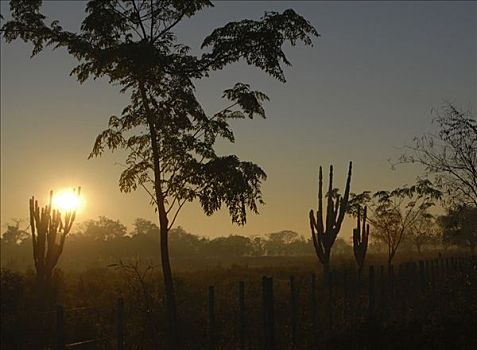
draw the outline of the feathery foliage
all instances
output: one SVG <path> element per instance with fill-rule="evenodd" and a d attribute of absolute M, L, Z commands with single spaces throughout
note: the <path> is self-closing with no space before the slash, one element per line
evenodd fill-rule
<path fill-rule="evenodd" d="M 97 138 L 90 156 L 100 156 L 106 148 L 113 150 L 120 148 L 127 150 L 126 168 L 121 174 L 119 184 L 121 190 L 127 192 L 141 187 L 146 190 L 157 210 L 160 227 L 162 263 L 171 331 L 176 332 L 175 295 L 169 258 L 167 234 L 185 203 L 198 199 L 206 215 L 210 215 L 224 205 L 228 208 L 232 221 L 239 224 L 245 224 L 247 210 L 257 213 L 257 205 L 262 203 L 261 185 L 266 176 L 264 171 L 254 163 L 240 160 L 234 155 L 219 156 L 214 149 L 215 141 L 220 138 L 233 142 L 234 136 L 229 123 L 232 119 L 258 116 L 266 117 L 262 103 L 269 99 L 264 93 L 252 90 L 248 84 L 238 83 L 223 93 L 230 103 L 226 108 L 212 115 L 207 114 L 195 94 L 195 84 L 198 79 L 205 78 L 212 71 L 219 70 L 242 59 L 281 81 L 285 81 L 282 66 L 290 64 L 283 50 L 284 43 L 310 45 L 317 32 L 311 24 L 290 8 L 282 13 L 268 12 L 258 20 L 245 20 L 229 23 L 213 31 L 202 43 L 203 53 L 197 56 L 192 54 L 189 47 L 179 42 L 173 30 L 182 21 L 213 5 L 209 0 L 90 0 L 86 5 L 86 15 L 78 33 L 65 31 L 57 20 L 49 21 L 41 12 L 41 0 L 12 0 L 10 4 L 12 19 L 3 25 L 2 32 L 7 42 L 19 39 L 33 44 L 32 56 L 47 47 L 64 48 L 79 61 L 71 73 L 79 82 L 104 77 L 130 95 L 130 102 L 119 116 L 111 116 L 108 127 Z M 177 348 L 177 342 L 172 342 L 170 347 Z"/>

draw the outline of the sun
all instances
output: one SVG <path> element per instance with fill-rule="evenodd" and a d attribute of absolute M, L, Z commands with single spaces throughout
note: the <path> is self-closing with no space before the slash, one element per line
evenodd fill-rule
<path fill-rule="evenodd" d="M 54 195 L 52 199 L 52 203 L 53 209 L 57 209 L 63 212 L 67 212 L 76 211 L 80 208 L 81 204 L 80 196 L 79 195 L 79 191 L 69 190 L 64 190 Z"/>

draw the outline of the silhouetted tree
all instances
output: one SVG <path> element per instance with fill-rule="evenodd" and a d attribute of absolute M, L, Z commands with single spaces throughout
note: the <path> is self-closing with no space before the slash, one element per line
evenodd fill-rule
<path fill-rule="evenodd" d="M 91 220 L 87 221 L 83 224 L 84 228 L 83 234 L 92 238 L 96 240 L 103 241 L 107 241 L 126 236 L 127 232 L 126 226 L 120 223 L 119 220 L 115 220 L 108 218 L 104 216 L 100 216 L 97 220 Z"/>
<path fill-rule="evenodd" d="M 299 239 L 299 234 L 293 231 L 287 230 L 276 232 L 268 234 L 264 246 L 267 255 L 274 255 L 278 256 L 283 255 L 288 255 L 287 253 L 289 250 L 289 245 L 298 239 Z"/>
<path fill-rule="evenodd" d="M 264 170 L 250 162 L 242 162 L 234 155 L 220 156 L 213 150 L 217 136 L 234 142 L 234 137 L 228 123 L 232 119 L 266 115 L 261 103 L 268 98 L 264 93 L 251 90 L 248 84 L 239 83 L 224 91 L 224 97 L 231 101 L 230 105 L 212 116 L 208 116 L 195 96 L 194 85 L 197 80 L 208 76 L 211 71 L 223 69 L 228 64 L 242 60 L 262 70 L 281 81 L 285 81 L 282 64 L 291 65 L 282 49 L 283 43 L 312 45 L 311 37 L 319 35 L 310 23 L 290 9 L 282 13 L 268 12 L 259 20 L 246 20 L 230 23 L 215 30 L 205 38 L 201 46 L 205 51 L 199 56 L 191 55 L 189 47 L 178 42 L 172 29 L 179 23 L 213 4 L 208 0 L 135 0 L 129 1 L 107 0 L 90 0 L 86 6 L 87 14 L 78 33 L 68 32 L 55 20 L 48 24 L 40 11 L 41 1 L 12 0 L 10 4 L 12 19 L 1 28 L 8 43 L 18 38 L 33 43 L 33 56 L 46 46 L 65 47 L 80 63 L 72 72 L 81 83 L 92 77 L 108 77 L 111 83 L 120 85 L 123 92 L 130 92 L 131 102 L 119 117 L 110 117 L 109 128 L 98 136 L 90 157 L 102 155 L 105 147 L 110 149 L 123 148 L 128 150 L 127 167 L 121 174 L 119 186 L 122 191 L 128 192 L 140 186 L 146 189 L 157 209 L 160 231 L 161 256 L 170 331 L 176 331 L 176 302 L 169 256 L 168 233 L 184 203 L 198 199 L 205 213 L 210 215 L 226 204 L 233 222 L 245 224 L 247 209 L 257 213 L 257 204 L 262 203 L 261 183 L 265 178 Z M 176 347 L 176 337 L 173 333 L 171 346 Z"/>
<path fill-rule="evenodd" d="M 134 225 L 134 230 L 132 234 L 135 235 L 141 235 L 153 237 L 158 237 L 159 231 L 159 227 L 154 223 L 148 220 L 141 218 L 137 218 L 134 222 L 133 227 Z"/>
<path fill-rule="evenodd" d="M 423 246 L 434 242 L 437 234 L 434 220 L 433 215 L 425 211 L 419 214 L 414 223 L 409 230 L 409 232 L 406 238 L 408 241 L 414 245 L 419 255 L 421 255 Z"/>
<path fill-rule="evenodd" d="M 252 255 L 255 256 L 261 256 L 265 255 L 265 245 L 266 241 L 263 237 L 257 236 L 255 237 L 253 237 L 251 241 L 252 243 Z"/>
<path fill-rule="evenodd" d="M 208 241 L 204 238 L 202 238 L 196 235 L 186 232 L 181 226 L 170 230 L 169 234 L 171 253 L 175 256 L 183 256 L 190 257 L 199 256 L 205 253 L 204 248 Z"/>
<path fill-rule="evenodd" d="M 249 238 L 247 237 L 236 235 L 231 235 L 227 237 L 220 237 L 210 240 L 207 245 L 208 247 L 207 251 L 209 256 L 220 256 L 225 257 L 230 256 L 235 257 L 248 256 L 252 254 L 252 244 Z"/>
<path fill-rule="evenodd" d="M 286 250 L 287 251 L 286 255 L 300 256 L 304 256 L 313 255 L 314 253 L 314 249 L 313 244 L 311 239 L 305 239 L 303 236 L 299 235 L 296 239 L 289 243 Z"/>
<path fill-rule="evenodd" d="M 374 238 L 384 243 L 387 247 L 388 263 L 389 267 L 397 251 L 404 238 L 406 237 L 416 224 L 420 217 L 441 198 L 442 194 L 429 180 L 419 180 L 415 185 L 399 187 L 391 191 L 378 191 L 371 196 L 370 192 L 366 191 L 357 195 L 351 193 L 351 198 L 349 203 L 348 212 L 355 216 L 366 204 L 368 208 L 368 221 L 373 229 L 372 233 Z"/>
<path fill-rule="evenodd" d="M 32 246 L 30 234 L 21 226 L 25 227 L 22 219 L 12 219 L 13 223 L 7 225 L 7 229 L 2 235 L 0 242 L 0 259 L 2 267 L 14 270 L 20 270 L 21 265 L 31 262 L 31 248 Z"/>
<path fill-rule="evenodd" d="M 438 221 L 442 228 L 443 232 L 443 239 L 452 244 L 462 247 L 468 248 L 473 255 L 477 242 L 477 208 L 465 206 L 461 206 L 448 210 L 447 214 L 439 217 Z"/>
<path fill-rule="evenodd" d="M 449 103 L 438 111 L 435 120 L 439 128 L 437 134 L 428 134 L 415 138 L 413 145 L 407 147 L 407 152 L 401 156 L 400 162 L 409 163 L 417 163 L 423 165 L 428 176 L 432 178 L 434 183 L 443 189 L 451 203 L 455 205 L 465 204 L 477 207 L 477 121 L 471 113 L 464 111 Z"/>
<path fill-rule="evenodd" d="M 28 232 L 21 228 L 20 229 L 20 224 L 24 221 L 21 219 L 12 219 L 13 222 L 14 220 L 14 225 L 7 225 L 7 230 L 1 235 L 2 244 L 19 244 L 24 240 L 28 238 L 29 236 Z"/>

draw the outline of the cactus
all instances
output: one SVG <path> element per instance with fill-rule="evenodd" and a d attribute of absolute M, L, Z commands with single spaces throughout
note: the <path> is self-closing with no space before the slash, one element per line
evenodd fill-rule
<path fill-rule="evenodd" d="M 62 221 L 60 210 L 52 210 L 52 203 L 53 191 L 50 191 L 50 197 L 49 204 L 42 208 L 39 207 L 37 200 L 33 197 L 29 200 L 30 214 L 30 225 L 32 234 L 33 252 L 34 261 L 38 279 L 46 282 L 50 280 L 53 271 L 63 250 L 66 236 L 70 231 L 76 216 L 76 211 L 69 211 L 65 213 L 64 221 Z M 80 192 L 80 188 L 78 188 L 77 195 L 79 196 Z"/>
<path fill-rule="evenodd" d="M 323 179 L 321 165 L 319 171 L 318 206 L 315 219 L 314 210 L 310 210 L 309 216 L 313 242 L 317 256 L 322 265 L 327 275 L 329 271 L 331 249 L 340 230 L 348 205 L 350 189 L 352 166 L 352 162 L 350 162 L 349 167 L 345 190 L 342 198 L 334 193 L 333 188 L 333 166 L 330 166 L 329 179 L 329 187 L 327 195 L 326 222 L 323 221 Z"/>
<path fill-rule="evenodd" d="M 367 214 L 367 208 L 365 205 L 363 214 L 362 227 L 361 224 L 361 210 L 362 209 L 358 208 L 357 219 L 357 227 L 353 231 L 353 247 L 355 259 L 358 266 L 358 274 L 361 275 L 362 267 L 363 269 L 367 248 L 368 244 L 369 232 L 369 224 L 366 224 Z"/>

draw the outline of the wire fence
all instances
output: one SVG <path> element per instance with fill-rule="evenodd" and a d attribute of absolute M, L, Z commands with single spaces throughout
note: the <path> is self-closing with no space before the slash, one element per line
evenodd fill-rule
<path fill-rule="evenodd" d="M 291 275 L 288 279 L 263 276 L 259 290 L 253 290 L 243 281 L 238 281 L 235 291 L 227 291 L 236 295 L 232 312 L 225 312 L 226 308 L 221 304 L 220 291 L 214 286 L 208 286 L 206 294 L 206 320 L 201 320 L 205 328 L 205 344 L 196 344 L 198 348 L 216 349 L 231 348 L 243 350 L 248 349 L 302 349 L 316 348 L 316 338 L 336 337 L 344 330 L 349 333 L 359 329 L 367 329 L 392 319 L 404 319 L 413 317 L 423 300 L 433 298 L 438 303 L 451 295 L 445 284 L 454 276 L 475 274 L 477 270 L 477 260 L 475 256 L 461 256 L 402 263 L 397 266 L 370 265 L 365 273 L 359 274 L 350 270 L 333 271 L 319 281 L 314 273 L 303 276 Z M 32 318 L 41 315 L 45 328 L 23 329 L 24 342 L 17 348 L 34 349 L 126 349 L 139 348 L 128 336 L 126 325 L 125 300 L 119 297 L 114 306 L 82 306 L 67 308 L 59 304 L 54 310 L 42 311 L 32 311 Z M 89 336 L 85 334 L 79 339 L 72 339 L 70 330 L 81 324 L 81 316 L 86 316 L 92 330 Z M 228 322 L 233 324 L 231 330 L 224 327 Z M 373 344 L 361 344 L 365 349 Z M 187 328 L 182 335 L 187 338 Z M 49 334 L 45 333 L 45 329 L 51 330 Z"/>

